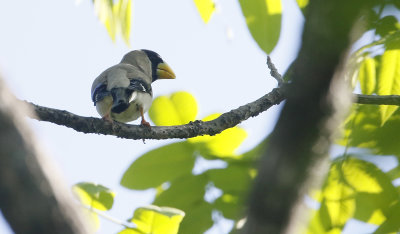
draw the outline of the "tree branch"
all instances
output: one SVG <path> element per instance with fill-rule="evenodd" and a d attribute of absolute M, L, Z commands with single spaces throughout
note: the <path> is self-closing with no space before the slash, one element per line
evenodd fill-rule
<path fill-rule="evenodd" d="M 113 135 L 121 138 L 132 139 L 157 139 L 180 138 L 189 138 L 201 135 L 214 135 L 219 133 L 226 129 L 233 127 L 237 125 L 248 118 L 253 117 L 268 109 L 272 106 L 278 104 L 284 100 L 284 96 L 281 88 L 277 88 L 257 100 L 225 113 L 215 120 L 205 122 L 198 120 L 185 125 L 173 126 L 153 126 L 150 128 L 136 125 L 132 125 L 115 122 L 112 124 L 99 118 L 89 117 L 82 117 L 66 111 L 49 108 L 30 103 L 37 115 L 30 115 L 30 117 L 38 120 L 50 122 L 68 127 L 80 132 L 87 133 L 93 133 L 105 135 Z"/>
<path fill-rule="evenodd" d="M 277 80 L 279 88 L 284 82 L 284 80 L 283 80 L 281 75 L 278 71 L 274 64 L 272 62 L 270 56 L 267 56 L 267 65 L 270 70 L 270 75 Z"/>
<path fill-rule="evenodd" d="M 354 97 L 355 103 L 362 104 L 384 105 L 395 105 L 400 106 L 400 96 L 398 95 L 369 95 L 355 94 Z"/>
<path fill-rule="evenodd" d="M 276 88 L 269 93 L 255 101 L 225 113 L 215 120 L 205 122 L 198 120 L 185 125 L 175 126 L 153 126 L 149 129 L 138 125 L 132 125 L 115 122 L 113 125 L 99 118 L 91 117 L 85 117 L 74 114 L 64 110 L 60 110 L 41 106 L 32 103 L 26 102 L 33 107 L 36 114 L 29 117 L 42 121 L 46 121 L 71 128 L 79 132 L 100 134 L 105 135 L 113 135 L 121 138 L 132 139 L 153 139 L 188 138 L 203 135 L 214 135 L 219 133 L 226 129 L 233 127 L 250 117 L 253 117 L 269 109 L 272 105 L 277 105 L 285 99 L 285 96 L 282 88 Z M 396 95 L 389 95 L 383 96 L 354 94 L 354 103 L 364 104 L 387 105 L 396 105 L 400 106 L 400 96 Z M 268 65 L 275 68 L 274 77 L 279 74 L 270 60 Z"/>

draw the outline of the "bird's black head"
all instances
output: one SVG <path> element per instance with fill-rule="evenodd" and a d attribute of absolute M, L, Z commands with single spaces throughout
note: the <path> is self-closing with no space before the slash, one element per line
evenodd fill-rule
<path fill-rule="evenodd" d="M 143 51 L 147 56 L 150 61 L 151 65 L 152 75 L 152 82 L 153 82 L 158 79 L 174 79 L 175 75 L 170 67 L 163 60 L 159 54 L 153 51 L 145 49 L 140 50 Z"/>

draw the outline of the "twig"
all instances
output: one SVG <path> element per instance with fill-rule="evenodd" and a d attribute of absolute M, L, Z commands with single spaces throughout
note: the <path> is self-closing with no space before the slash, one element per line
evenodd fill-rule
<path fill-rule="evenodd" d="M 363 104 L 382 105 L 395 105 L 400 106 L 400 96 L 398 95 L 368 95 L 356 94 L 354 96 L 355 100 L 354 102 L 359 104 Z"/>
<path fill-rule="evenodd" d="M 281 75 L 278 71 L 274 64 L 273 64 L 271 59 L 270 56 L 267 56 L 267 63 L 269 70 L 270 68 L 270 73 L 272 77 L 276 79 L 278 83 L 278 87 L 282 87 L 281 86 L 284 82 Z"/>

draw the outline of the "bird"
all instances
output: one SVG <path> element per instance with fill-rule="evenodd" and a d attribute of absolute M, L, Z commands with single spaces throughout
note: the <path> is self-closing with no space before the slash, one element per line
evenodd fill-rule
<path fill-rule="evenodd" d="M 150 127 L 150 124 L 145 120 L 144 115 L 151 106 L 153 97 L 152 88 L 151 83 L 159 79 L 175 79 L 176 77 L 169 65 L 155 52 L 147 49 L 134 50 L 124 55 L 120 63 L 107 69 L 98 76 L 93 82 L 91 90 L 91 97 L 97 111 L 103 120 L 113 123 L 114 121 L 125 123 L 133 121 L 141 117 L 141 125 Z"/>

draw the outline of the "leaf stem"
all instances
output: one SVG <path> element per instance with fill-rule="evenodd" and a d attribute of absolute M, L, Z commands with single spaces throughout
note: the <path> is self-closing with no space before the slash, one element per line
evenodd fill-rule
<path fill-rule="evenodd" d="M 136 228 L 136 226 L 135 224 L 130 222 L 122 221 L 111 216 L 106 214 L 105 213 L 93 208 L 93 207 L 82 205 L 83 207 L 96 214 L 102 217 L 107 220 L 119 225 L 124 226 L 126 228 Z"/>

